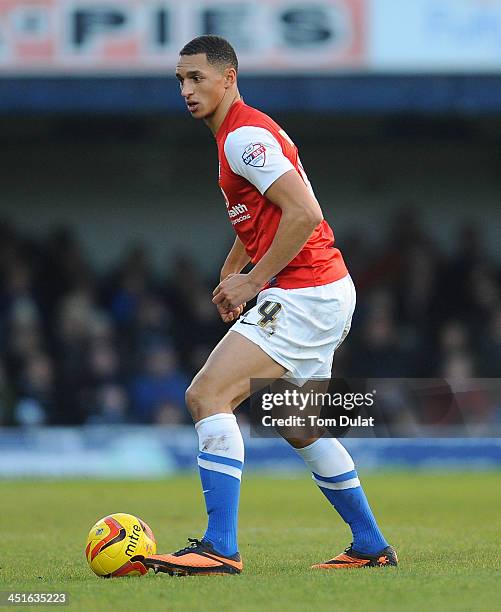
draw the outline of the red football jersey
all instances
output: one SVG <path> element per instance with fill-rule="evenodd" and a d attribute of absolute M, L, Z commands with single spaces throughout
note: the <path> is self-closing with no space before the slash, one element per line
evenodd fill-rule
<path fill-rule="evenodd" d="M 299 159 L 297 148 L 283 129 L 268 116 L 239 100 L 232 105 L 216 135 L 219 159 L 219 184 L 224 195 L 230 220 L 253 263 L 257 263 L 269 249 L 278 227 L 281 216 L 281 209 L 265 197 L 265 192 L 281 175 L 292 169 L 298 172 L 309 189 L 313 191 Z M 287 289 L 307 287 L 328 284 L 346 276 L 347 270 L 340 251 L 334 247 L 334 234 L 327 222 L 323 220 L 316 228 L 298 255 L 266 285 Z"/>

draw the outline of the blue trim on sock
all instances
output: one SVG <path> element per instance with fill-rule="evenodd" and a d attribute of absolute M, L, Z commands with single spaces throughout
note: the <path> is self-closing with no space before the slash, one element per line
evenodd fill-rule
<path fill-rule="evenodd" d="M 312 472 L 315 479 L 326 482 L 333 483 L 341 482 L 352 479 L 358 477 L 356 469 L 348 472 L 336 476 L 330 477 L 321 476 L 313 472 Z"/>
<path fill-rule="evenodd" d="M 209 461 L 223 464 L 238 468 L 238 469 L 242 470 L 243 466 L 243 462 L 233 459 L 216 455 L 209 453 L 204 452 L 200 452 L 198 456 L 201 459 Z"/>

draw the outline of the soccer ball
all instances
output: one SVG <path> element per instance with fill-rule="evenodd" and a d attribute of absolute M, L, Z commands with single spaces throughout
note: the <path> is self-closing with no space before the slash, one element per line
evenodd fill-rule
<path fill-rule="evenodd" d="M 88 536 L 85 554 L 90 567 L 98 576 L 109 577 L 134 576 L 147 574 L 147 570 L 141 562 L 133 562 L 129 560 L 136 555 L 150 555 L 156 553 L 156 542 L 150 527 L 142 520 L 132 515 L 123 513 L 116 513 L 100 519 L 91 529 Z"/>

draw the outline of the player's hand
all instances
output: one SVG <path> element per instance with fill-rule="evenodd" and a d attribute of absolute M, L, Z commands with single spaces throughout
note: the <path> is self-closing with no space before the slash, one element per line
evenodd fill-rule
<path fill-rule="evenodd" d="M 221 307 L 227 311 L 234 311 L 256 296 L 260 289 L 248 274 L 230 274 L 213 290 L 213 303 Z"/>
<path fill-rule="evenodd" d="M 244 304 L 235 309 L 231 310 L 225 309 L 221 304 L 217 304 L 217 308 L 223 322 L 226 323 L 230 323 L 238 319 L 244 310 L 246 304 Z"/>

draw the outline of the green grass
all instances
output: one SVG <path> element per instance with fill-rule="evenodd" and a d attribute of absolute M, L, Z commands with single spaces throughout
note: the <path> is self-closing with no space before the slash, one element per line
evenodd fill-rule
<path fill-rule="evenodd" d="M 71 610 L 201 610 L 205 612 L 233 610 L 318 610 L 383 611 L 462 610 L 470 612 L 497 610 L 501 599 L 501 473 L 440 474 L 391 472 L 364 477 L 365 488 L 387 537 L 399 552 L 400 567 L 390 568 L 324 572 L 309 570 L 310 565 L 340 552 L 350 542 L 349 531 L 308 477 L 293 479 L 246 475 L 242 492 L 240 522 L 240 548 L 246 568 L 241 576 L 175 578 L 151 573 L 145 577 L 108 580 L 96 578 L 87 567 L 83 552 L 87 531 L 98 518 L 112 512 L 130 512 L 144 518 L 155 532 L 161 553 L 184 547 L 186 538 L 200 536 L 205 525 L 203 501 L 198 479 L 193 476 L 150 482 L 67 481 L 61 482 L 0 482 L 0 590 L 69 592 Z"/>

